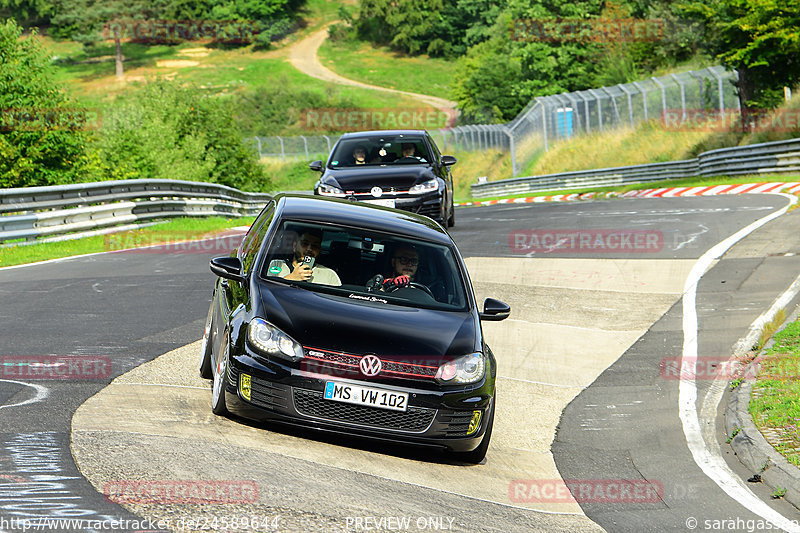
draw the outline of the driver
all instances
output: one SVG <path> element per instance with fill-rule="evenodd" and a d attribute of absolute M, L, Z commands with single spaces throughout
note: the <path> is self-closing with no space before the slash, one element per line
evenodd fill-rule
<path fill-rule="evenodd" d="M 313 283 L 335 286 L 341 286 L 341 281 L 336 272 L 330 268 L 317 264 L 311 267 L 303 262 L 305 257 L 312 257 L 315 261 L 321 251 L 322 233 L 320 229 L 306 229 L 294 241 L 292 245 L 292 257 L 291 262 L 283 262 L 280 271 L 277 276 L 296 281 L 307 281 Z"/>
<path fill-rule="evenodd" d="M 378 275 L 372 278 L 369 283 L 369 290 L 379 289 L 385 292 L 392 291 L 410 285 L 414 280 L 419 264 L 419 254 L 415 248 L 409 245 L 402 245 L 395 250 L 391 260 L 392 273 L 388 277 L 384 278 Z"/>

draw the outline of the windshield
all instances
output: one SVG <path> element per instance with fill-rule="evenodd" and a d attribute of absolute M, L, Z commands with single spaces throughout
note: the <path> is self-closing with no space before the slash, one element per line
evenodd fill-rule
<path fill-rule="evenodd" d="M 423 138 L 419 136 L 394 135 L 390 136 L 361 137 L 349 139 L 342 139 L 337 145 L 330 161 L 330 168 L 339 168 L 354 167 L 364 165 L 384 165 L 425 164 L 432 161 Z"/>
<path fill-rule="evenodd" d="M 293 284 L 307 290 L 338 294 L 349 299 L 367 302 L 453 310 L 465 310 L 467 305 L 464 283 L 455 258 L 455 250 L 450 247 L 398 236 L 351 228 L 296 221 L 284 221 L 270 244 L 261 274 L 262 278 Z"/>

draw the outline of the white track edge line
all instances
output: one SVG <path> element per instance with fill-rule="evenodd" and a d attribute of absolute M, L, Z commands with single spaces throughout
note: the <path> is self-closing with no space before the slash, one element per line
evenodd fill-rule
<path fill-rule="evenodd" d="M 712 454 L 706 447 L 700 427 L 696 403 L 697 393 L 695 378 L 698 343 L 698 320 L 696 308 L 696 297 L 697 285 L 711 263 L 720 257 L 733 245 L 760 227 L 783 214 L 798 201 L 797 197 L 782 193 L 778 193 L 789 199 L 789 203 L 783 208 L 754 222 L 717 244 L 700 257 L 687 278 L 683 298 L 682 317 L 684 340 L 683 345 L 681 367 L 689 370 L 681 375 L 679 383 L 679 413 L 686 441 L 695 462 L 708 477 L 733 499 L 745 508 L 784 530 L 800 533 L 800 525 L 788 519 L 770 507 L 753 493 L 729 467 L 721 456 Z"/>

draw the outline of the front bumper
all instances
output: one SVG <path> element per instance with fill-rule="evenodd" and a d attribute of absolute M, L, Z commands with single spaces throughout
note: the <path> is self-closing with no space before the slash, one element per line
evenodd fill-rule
<path fill-rule="evenodd" d="M 442 449 L 458 452 L 471 451 L 479 445 L 484 435 L 492 403 L 493 385 L 486 382 L 486 378 L 472 388 L 450 391 L 415 388 L 413 383 L 407 386 L 353 380 L 307 372 L 279 363 L 243 355 L 233 356 L 229 362 L 225 393 L 228 410 L 239 416 L 260 421 L 276 421 L 341 434 Z M 408 410 L 402 412 L 323 399 L 325 384 L 328 379 L 409 393 Z M 250 375 L 250 399 L 246 400 L 241 392 L 240 377 L 243 373 Z M 471 434 L 467 434 L 470 421 L 475 410 L 482 411 L 480 426 Z"/>

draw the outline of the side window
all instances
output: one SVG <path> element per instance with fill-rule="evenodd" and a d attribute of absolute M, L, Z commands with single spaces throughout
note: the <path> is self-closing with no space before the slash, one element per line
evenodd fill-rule
<path fill-rule="evenodd" d="M 428 142 L 430 145 L 432 151 L 433 159 L 433 160 L 437 162 L 441 160 L 441 155 L 436 145 L 430 135 L 427 135 Z"/>
<path fill-rule="evenodd" d="M 243 274 L 249 273 L 259 249 L 261 243 L 273 217 L 275 205 L 273 201 L 259 216 L 253 224 L 241 243 L 239 250 L 239 256 L 243 266 Z"/>

